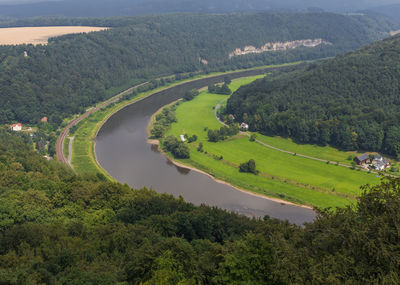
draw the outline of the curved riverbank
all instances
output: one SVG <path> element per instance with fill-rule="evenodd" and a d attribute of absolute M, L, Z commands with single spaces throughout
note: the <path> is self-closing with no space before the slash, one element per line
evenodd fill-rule
<path fill-rule="evenodd" d="M 182 98 L 186 90 L 197 89 L 223 80 L 224 75 L 219 77 L 199 80 L 190 83 L 179 85 L 172 89 L 161 91 L 138 102 L 124 108 L 110 117 L 100 130 L 96 139 L 95 153 L 100 165 L 114 178 L 121 183 L 125 183 L 135 188 L 150 187 L 161 193 L 167 193 L 182 197 L 187 201 L 197 205 L 204 204 L 215 206 L 249 216 L 256 217 L 262 217 L 266 215 L 299 224 L 312 221 L 316 214 L 311 209 L 285 204 L 240 191 L 224 183 L 217 183 L 213 178 L 197 171 L 193 171 L 186 167 L 179 167 L 159 153 L 156 147 L 149 145 L 147 139 L 147 127 L 152 115 L 163 106 Z M 241 74 L 235 74 L 231 79 L 264 73 L 264 71 L 252 71 L 251 73 Z"/>
<path fill-rule="evenodd" d="M 98 132 L 109 117 L 126 107 L 142 99 L 177 86 L 187 84 L 201 80 L 226 77 L 227 76 L 235 77 L 237 73 L 260 72 L 263 70 L 271 71 L 300 64 L 302 62 L 295 62 L 287 64 L 258 67 L 243 70 L 231 71 L 223 73 L 219 72 L 206 75 L 198 75 L 194 77 L 169 84 L 165 86 L 141 93 L 131 99 L 120 101 L 123 96 L 129 94 L 135 89 L 147 83 L 145 83 L 132 87 L 101 103 L 91 108 L 85 113 L 73 119 L 61 132 L 58 138 L 56 152 L 58 160 L 68 165 L 63 149 L 64 142 L 69 133 L 70 129 L 79 123 L 80 126 L 75 134 L 76 138 L 72 148 L 73 150 L 71 160 L 71 164 L 77 173 L 93 173 L 91 174 L 101 173 L 111 180 L 113 180 L 104 169 L 101 168 L 94 153 L 95 145 L 95 140 Z"/>
<path fill-rule="evenodd" d="M 169 155 L 165 152 L 159 149 L 160 153 L 167 159 L 177 167 L 197 172 L 207 176 L 214 180 L 216 182 L 233 188 L 238 191 L 260 198 L 279 203 L 283 205 L 287 205 L 299 207 L 307 209 L 313 210 L 313 207 L 305 205 L 296 204 L 288 201 L 259 194 L 256 193 L 249 190 L 243 189 L 225 181 L 215 178 L 212 174 L 186 164 L 181 163 L 174 159 Z M 148 139 L 147 142 L 152 145 L 159 147 L 160 145 L 160 140 Z"/>

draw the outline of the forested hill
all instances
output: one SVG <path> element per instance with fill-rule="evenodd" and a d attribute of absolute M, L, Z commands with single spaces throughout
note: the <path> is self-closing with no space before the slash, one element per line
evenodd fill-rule
<path fill-rule="evenodd" d="M 22 45 L 18 46 L 0 46 L 0 123 L 9 123 L 15 121 L 34 123 L 43 116 L 49 117 L 51 121 L 59 121 L 60 117 L 81 111 L 96 102 L 110 97 L 113 93 L 109 88 L 146 81 L 155 77 L 179 73 L 242 68 L 258 65 L 278 63 L 331 56 L 357 48 L 367 43 L 386 36 L 393 26 L 390 22 L 377 17 L 355 16 L 346 16 L 326 13 L 265 14 L 204 15 L 193 15 L 189 14 L 111 19 L 42 19 L 27 21 L 39 26 L 64 23 L 109 26 L 114 27 L 107 31 L 77 35 L 68 35 L 52 39 L 47 46 Z M 284 52 L 268 52 L 256 55 L 238 56 L 229 59 L 229 54 L 236 49 L 251 45 L 258 48 L 269 42 L 302 40 L 320 38 L 330 43 L 311 48 L 301 47 Z M 29 57 L 23 57 L 26 50 Z"/>
<path fill-rule="evenodd" d="M 396 156 L 400 156 L 400 35 L 385 40 L 377 42 L 351 53 L 324 62 L 320 64 L 313 64 L 303 70 L 285 75 L 279 78 L 261 80 L 240 89 L 228 100 L 228 111 L 234 113 L 239 118 L 249 123 L 250 129 L 273 135 L 278 135 L 291 137 L 302 143 L 331 144 L 344 149 L 357 149 L 382 152 Z"/>
<path fill-rule="evenodd" d="M 366 284 L 400 284 L 399 270 L 400 258 L 398 225 L 400 221 L 400 180 L 394 180 L 368 190 L 355 208 L 340 209 L 333 213 L 324 210 L 313 223 L 302 228 L 266 217 L 260 220 L 250 219 L 205 206 L 197 207 L 168 195 L 161 195 L 149 190 L 134 190 L 125 185 L 104 181 L 103 177 L 79 176 L 55 162 L 49 162 L 28 148 L 29 137 L 20 137 L 0 129 L 0 284 L 228 284 Z"/>

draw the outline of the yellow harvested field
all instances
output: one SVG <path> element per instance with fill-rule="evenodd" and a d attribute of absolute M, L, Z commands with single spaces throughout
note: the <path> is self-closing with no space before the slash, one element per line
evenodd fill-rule
<path fill-rule="evenodd" d="M 0 45 L 9 45 L 28 44 L 32 44 L 36 45 L 41 44 L 47 44 L 49 38 L 68 34 L 85 33 L 99 31 L 109 29 L 104 27 L 75 26 L 60 26 L 54 27 L 26 27 L 4 28 L 0 28 Z"/>
<path fill-rule="evenodd" d="M 400 33 L 400 30 L 396 30 L 398 31 L 391 31 L 390 34 L 392 36 L 396 35 Z"/>

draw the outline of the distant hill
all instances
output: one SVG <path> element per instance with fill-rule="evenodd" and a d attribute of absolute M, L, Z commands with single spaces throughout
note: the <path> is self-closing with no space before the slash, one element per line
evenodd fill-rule
<path fill-rule="evenodd" d="M 27 23 L 35 26 L 66 24 L 95 25 L 115 27 L 107 31 L 77 35 L 68 35 L 52 39 L 47 46 L 20 45 L 16 46 L 0 46 L 0 123 L 19 121 L 26 123 L 35 123 L 44 116 L 48 116 L 50 120 L 59 121 L 61 117 L 82 111 L 87 107 L 99 101 L 110 97 L 114 92 L 112 88 L 150 80 L 156 77 L 181 73 L 219 71 L 250 67 L 254 66 L 320 58 L 332 56 L 355 49 L 363 45 L 384 37 L 394 28 L 392 23 L 378 17 L 354 16 L 347 16 L 328 13 L 293 13 L 279 14 L 262 13 L 258 14 L 206 15 L 188 14 L 106 19 L 54 19 L 21 20 L 19 24 Z M 285 51 L 269 52 L 230 57 L 228 56 L 237 49 L 242 49 L 247 46 L 262 47 L 267 43 L 288 42 L 308 39 L 321 39 L 329 43 L 316 46 L 312 48 L 303 46 Z M 25 50 L 28 56 L 24 57 Z"/>
<path fill-rule="evenodd" d="M 388 5 L 376 7 L 369 9 L 368 12 L 372 12 L 380 14 L 386 16 L 399 22 L 400 22 L 400 4 L 391 4 L 393 5 Z"/>
<path fill-rule="evenodd" d="M 279 135 L 292 138 L 301 143 L 330 144 L 347 150 L 356 149 L 382 152 L 396 156 L 400 156 L 400 35 L 372 44 L 356 51 L 319 64 L 311 64 L 304 70 L 284 75 L 278 78 L 261 80 L 240 89 L 229 99 L 227 109 L 238 118 L 249 123 L 250 129 L 273 135 Z"/>
<path fill-rule="evenodd" d="M 260 11 L 284 9 L 295 10 L 305 10 L 311 7 L 337 12 L 350 12 L 371 7 L 396 3 L 399 0 L 338 0 L 334 1 L 326 0 L 253 0 L 204 0 L 200 1 L 194 0 L 63 0 L 61 1 L 47 1 L 36 3 L 30 3 L 15 5 L 0 5 L 0 15 L 20 18 L 44 16 L 83 17 L 95 17 L 126 16 L 152 14 L 160 14 L 182 12 L 211 13 L 225 13 L 251 11 Z"/>

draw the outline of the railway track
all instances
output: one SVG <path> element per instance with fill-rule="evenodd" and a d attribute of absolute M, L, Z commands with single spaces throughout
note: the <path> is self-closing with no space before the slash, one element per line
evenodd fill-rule
<path fill-rule="evenodd" d="M 68 162 L 68 160 L 65 156 L 64 152 L 64 148 L 63 148 L 65 140 L 68 136 L 70 129 L 86 118 L 93 113 L 104 108 L 113 103 L 119 101 L 121 97 L 132 92 L 135 89 L 148 83 L 146 82 L 141 84 L 134 86 L 120 93 L 106 101 L 99 106 L 93 108 L 81 115 L 69 122 L 67 126 L 63 129 L 58 138 L 56 144 L 56 156 L 58 161 L 72 167 Z"/>

